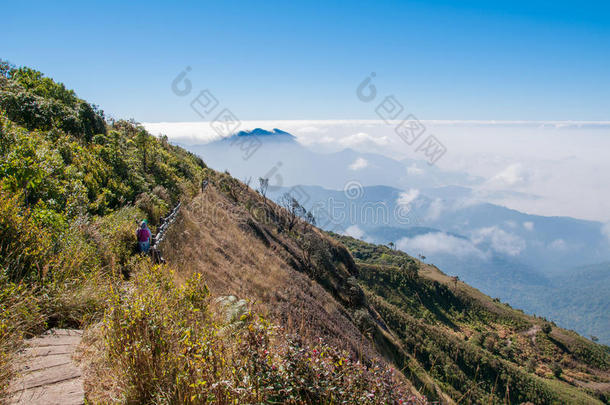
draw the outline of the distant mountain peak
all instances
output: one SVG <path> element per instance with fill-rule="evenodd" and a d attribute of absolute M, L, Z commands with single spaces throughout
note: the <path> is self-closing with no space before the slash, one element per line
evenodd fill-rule
<path fill-rule="evenodd" d="M 274 137 L 277 139 L 281 138 L 284 139 L 288 139 L 293 140 L 297 138 L 288 132 L 281 130 L 277 128 L 273 128 L 271 131 L 264 129 L 260 128 L 256 128 L 252 130 L 245 130 L 238 132 L 232 136 L 244 137 L 251 136 L 255 136 Z"/>

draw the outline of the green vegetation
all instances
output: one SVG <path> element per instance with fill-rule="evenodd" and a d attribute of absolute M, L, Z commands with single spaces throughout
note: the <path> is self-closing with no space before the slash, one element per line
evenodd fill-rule
<path fill-rule="evenodd" d="M 349 237 L 332 234 L 335 238 L 344 243 L 355 258 L 359 269 L 358 282 L 365 292 L 367 301 L 381 317 L 387 328 L 400 341 L 399 348 L 416 360 L 417 366 L 423 368 L 441 388 L 453 398 L 460 398 L 469 402 L 502 403 L 505 399 L 513 403 L 529 401 L 536 403 L 595 403 L 594 397 L 603 402 L 608 401 L 608 391 L 580 388 L 610 379 L 610 349 L 586 340 L 571 332 L 552 327 L 550 323 L 526 315 L 484 295 L 453 278 L 446 276 L 433 266 L 423 264 L 403 253 L 384 246 L 369 244 Z M 405 373 L 408 378 L 418 370 L 405 360 L 410 370 Z M 553 378 L 565 380 L 566 384 L 558 389 Z"/>
<path fill-rule="evenodd" d="M 143 128 L 132 122 L 122 121 L 107 123 L 99 109 L 76 97 L 74 92 L 29 68 L 15 68 L 5 62 L 0 62 L 0 305 L 2 309 L 0 317 L 0 386 L 4 387 L 11 376 L 10 359 L 23 338 L 55 326 L 84 326 L 101 319 L 107 287 L 122 282 L 123 276 L 129 273 L 135 246 L 133 233 L 136 220 L 147 216 L 153 222 L 176 201 L 194 194 L 205 169 L 203 162 L 194 156 L 146 133 Z"/>
<path fill-rule="evenodd" d="M 566 273 L 557 275 L 552 281 L 553 288 L 549 293 L 541 294 L 534 294 L 531 300 L 550 316 L 557 319 L 562 313 L 565 325 L 571 329 L 582 331 L 591 336 L 591 340 L 597 340 L 607 345 L 610 344 L 610 328 L 606 327 L 609 323 L 610 313 L 607 309 L 606 299 L 610 294 L 610 263 L 601 263 L 596 265 L 592 265 L 574 269 Z M 576 310 L 570 310 L 566 308 L 573 308 Z"/>
<path fill-rule="evenodd" d="M 87 391 L 90 402 L 161 403 L 392 403 L 407 395 L 403 385 L 383 363 L 355 361 L 348 353 L 317 339 L 307 341 L 250 312 L 235 325 L 222 324 L 219 308 L 211 306 L 210 293 L 201 276 L 155 265 L 136 254 L 135 227 L 139 219 L 148 218 L 153 228 L 161 217 L 179 201 L 190 202 L 199 191 L 202 179 L 225 179 L 215 185 L 231 193 L 234 180 L 208 169 L 201 159 L 167 142 L 166 138 L 153 137 L 134 121 L 106 121 L 103 112 L 58 83 L 27 67 L 17 68 L 0 61 L 0 371 L 0 402 L 4 399 L 8 382 L 13 376 L 13 357 L 25 339 L 53 327 L 77 327 L 87 329 L 89 347 L 84 359 L 97 382 Z"/>

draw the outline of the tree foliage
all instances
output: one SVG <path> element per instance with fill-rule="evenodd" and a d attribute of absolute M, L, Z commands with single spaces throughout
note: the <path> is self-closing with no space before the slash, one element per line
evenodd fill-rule
<path fill-rule="evenodd" d="M 128 204 L 136 204 L 154 222 L 184 195 L 194 193 L 200 183 L 205 166 L 200 159 L 180 148 L 170 145 L 167 140 L 153 137 L 141 126 L 133 121 L 105 122 L 103 112 L 96 107 L 78 98 L 73 91 L 32 69 L 24 67 L 16 68 L 3 61 L 0 65 L 0 208 L 1 219 L 0 239 L 5 253 L 2 257 L 3 271 L 14 280 L 33 274 L 40 274 L 44 253 L 55 246 L 69 228 L 69 224 L 84 216 L 105 216 Z"/>

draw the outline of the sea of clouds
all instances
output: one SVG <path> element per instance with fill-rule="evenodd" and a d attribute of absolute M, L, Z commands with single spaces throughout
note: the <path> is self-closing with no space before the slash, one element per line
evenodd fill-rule
<path fill-rule="evenodd" d="M 607 155 L 610 150 L 610 122 L 558 121 L 448 121 L 431 120 L 422 122 L 428 134 L 433 134 L 447 147 L 447 153 L 435 164 L 445 170 L 465 172 L 485 179 L 475 190 L 482 195 L 494 195 L 492 202 L 528 213 L 551 216 L 568 216 L 605 222 L 610 222 L 610 160 Z M 298 143 L 320 152 L 330 152 L 350 148 L 362 152 L 380 154 L 397 159 L 425 159 L 414 146 L 405 144 L 394 131 L 395 126 L 379 120 L 278 120 L 274 121 L 242 121 L 239 130 L 278 128 L 296 135 Z M 219 138 L 208 122 L 163 122 L 142 124 L 153 134 L 165 134 L 173 141 L 188 144 L 206 143 Z M 352 163 L 351 170 L 366 170 L 368 162 L 364 159 Z M 420 173 L 427 167 L 421 164 L 406 169 L 411 176 Z"/>

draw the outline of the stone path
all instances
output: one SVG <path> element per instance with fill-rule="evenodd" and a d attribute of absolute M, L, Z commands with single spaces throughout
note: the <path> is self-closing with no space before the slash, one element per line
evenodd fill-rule
<path fill-rule="evenodd" d="M 15 365 L 19 374 L 9 387 L 9 395 L 8 404 L 57 405 L 67 405 L 84 404 L 84 392 L 81 371 L 71 358 L 82 337 L 82 331 L 70 329 L 53 329 L 39 337 L 26 341 L 26 347 L 18 357 Z"/>

